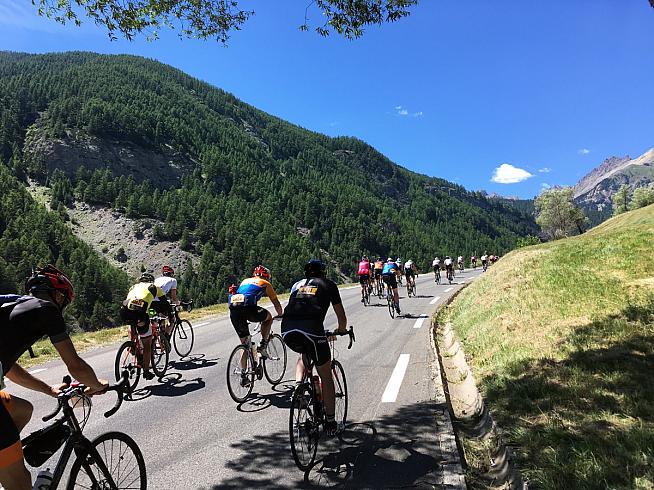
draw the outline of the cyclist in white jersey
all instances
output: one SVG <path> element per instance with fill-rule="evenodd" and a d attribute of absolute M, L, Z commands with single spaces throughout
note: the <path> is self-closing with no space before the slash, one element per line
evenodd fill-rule
<path fill-rule="evenodd" d="M 166 265 L 162 267 L 162 276 L 155 279 L 154 284 L 163 290 L 166 295 L 170 300 L 171 304 L 177 305 L 181 304 L 177 296 L 177 281 L 174 276 L 174 271 L 171 266 Z M 166 326 L 166 334 L 170 336 L 175 320 L 172 308 L 168 324 Z M 156 297 L 154 301 L 159 301 Z"/>

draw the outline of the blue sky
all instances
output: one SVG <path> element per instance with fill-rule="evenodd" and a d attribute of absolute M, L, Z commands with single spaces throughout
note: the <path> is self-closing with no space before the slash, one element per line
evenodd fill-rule
<path fill-rule="evenodd" d="M 257 12 L 241 31 L 234 33 L 227 48 L 214 41 L 180 40 L 174 32 L 162 31 L 159 41 L 109 41 L 105 31 L 88 21 L 81 27 L 61 26 L 37 16 L 29 0 L 0 0 L 0 49 L 31 52 L 87 50 L 105 53 L 129 53 L 155 58 L 228 91 L 250 104 L 301 126 L 331 135 L 352 135 L 367 141 L 400 165 L 425 174 L 446 178 L 472 189 L 531 198 L 545 185 L 572 184 L 610 155 L 639 155 L 654 145 L 654 11 L 646 0 L 422 0 L 409 17 L 393 24 L 370 28 L 362 39 L 351 41 L 299 31 L 308 0 L 241 0 L 242 6 Z M 309 9 L 310 20 L 320 21 L 320 12 Z M 523 181 L 503 184 L 490 181 L 496 173 L 496 181 Z"/>

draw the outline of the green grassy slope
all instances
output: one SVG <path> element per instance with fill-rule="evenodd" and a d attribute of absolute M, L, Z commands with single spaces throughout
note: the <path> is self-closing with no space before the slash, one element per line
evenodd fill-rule
<path fill-rule="evenodd" d="M 507 442 L 515 448 L 525 475 L 540 488 L 654 488 L 654 385 L 651 380 L 654 368 L 654 205 L 610 219 L 581 236 L 513 251 L 464 291 L 443 315 L 454 323 L 491 410 L 501 427 L 507 431 Z"/>

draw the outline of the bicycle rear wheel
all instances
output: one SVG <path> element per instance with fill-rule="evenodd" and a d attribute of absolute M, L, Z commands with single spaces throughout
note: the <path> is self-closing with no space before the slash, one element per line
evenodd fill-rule
<path fill-rule="evenodd" d="M 239 404 L 245 401 L 252 391 L 254 385 L 255 373 L 254 360 L 251 352 L 248 346 L 241 344 L 234 348 L 229 358 L 226 372 L 228 390 L 232 399 Z M 245 367 L 240 366 L 243 355 L 245 358 Z"/>
<path fill-rule="evenodd" d="M 166 373 L 168 367 L 169 355 L 169 350 L 167 349 L 161 336 L 157 335 L 153 335 L 151 349 L 151 363 L 154 374 L 159 377 L 163 377 Z"/>
<path fill-rule="evenodd" d="M 387 293 L 387 300 L 389 312 L 389 313 L 392 319 L 395 315 L 394 300 L 392 292 Z"/>
<path fill-rule="evenodd" d="M 123 370 L 127 370 L 129 377 L 128 376 L 130 392 L 134 390 L 138 384 L 141 373 L 141 366 L 137 359 L 137 347 L 133 341 L 126 341 L 119 347 L 115 361 L 115 377 L 116 381 L 120 381 L 122 376 Z"/>
<path fill-rule="evenodd" d="M 185 357 L 190 354 L 194 344 L 194 332 L 191 323 L 187 320 L 181 320 L 176 325 L 173 332 L 173 343 L 175 350 L 180 357 Z"/>
<path fill-rule="evenodd" d="M 92 449 L 85 453 L 78 454 L 71 468 L 67 490 L 96 489 L 125 489 L 146 490 L 147 486 L 146 468 L 143 456 L 138 446 L 134 440 L 122 432 L 109 432 L 101 435 L 91 442 Z"/>
<path fill-rule="evenodd" d="M 284 377 L 287 364 L 287 353 L 285 344 L 282 338 L 279 334 L 273 334 L 270 338 L 267 347 L 268 356 L 263 362 L 264 373 L 267 380 L 273 385 L 275 385 L 282 381 L 283 377 Z"/>
<path fill-rule="evenodd" d="M 348 405 L 348 395 L 347 384 L 344 369 L 338 360 L 332 360 L 332 374 L 335 391 L 335 418 L 339 426 L 339 431 L 343 430 L 347 421 Z"/>
<path fill-rule="evenodd" d="M 291 450 L 295 463 L 300 470 L 305 471 L 311 467 L 315 459 L 319 438 L 319 423 L 313 411 L 313 392 L 310 383 L 304 383 L 295 389 L 292 399 L 289 420 L 289 431 Z"/>

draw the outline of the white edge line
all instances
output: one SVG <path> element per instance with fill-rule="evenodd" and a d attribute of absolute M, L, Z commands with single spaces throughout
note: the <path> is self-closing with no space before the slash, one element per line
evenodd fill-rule
<path fill-rule="evenodd" d="M 38 368 L 40 369 L 35 369 L 31 371 L 28 373 L 33 375 L 47 370 L 47 368 Z"/>
<path fill-rule="evenodd" d="M 441 298 L 442 297 L 438 296 L 436 297 L 430 301 L 430 305 L 433 305 L 437 303 Z"/>
<path fill-rule="evenodd" d="M 417 319 L 413 327 L 414 329 L 418 329 L 422 327 L 423 324 L 426 319 L 427 318 L 423 317 L 418 319 Z"/>
<path fill-rule="evenodd" d="M 194 326 L 196 327 L 201 327 L 207 325 L 208 325 L 212 322 L 202 322 L 204 323 L 200 323 L 196 325 Z"/>
<path fill-rule="evenodd" d="M 446 293 L 451 291 L 455 288 L 452 287 L 450 287 L 443 292 L 447 292 Z"/>
<path fill-rule="evenodd" d="M 397 363 L 392 373 L 382 397 L 382 403 L 391 403 L 396 401 L 410 358 L 410 354 L 401 354 L 398 359 Z"/>

